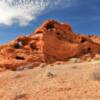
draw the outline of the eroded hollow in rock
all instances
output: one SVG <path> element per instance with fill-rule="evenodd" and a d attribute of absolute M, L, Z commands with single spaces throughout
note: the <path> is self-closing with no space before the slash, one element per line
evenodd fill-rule
<path fill-rule="evenodd" d="M 34 44 L 30 44 L 30 48 L 34 51 L 38 51 L 37 45 L 33 43 Z"/>
<path fill-rule="evenodd" d="M 57 35 L 57 39 L 65 41 L 66 40 L 67 40 L 66 36 L 62 34 L 59 32 L 57 32 L 56 35 Z"/>
<path fill-rule="evenodd" d="M 26 45 L 27 45 L 28 41 L 24 40 L 21 40 L 23 41 L 19 41 L 21 42 L 23 46 Z"/>
<path fill-rule="evenodd" d="M 16 58 L 15 56 L 16 60 L 25 60 L 25 58 L 21 56 L 16 56 Z"/>
<path fill-rule="evenodd" d="M 100 50 L 98 50 L 98 54 L 100 54 Z"/>
<path fill-rule="evenodd" d="M 27 41 L 25 40 L 21 40 L 23 41 L 18 41 L 14 46 L 14 48 L 18 49 L 24 46 L 25 45 L 27 45 Z"/>
<path fill-rule="evenodd" d="M 40 34 L 44 32 L 42 30 L 38 30 L 35 34 Z"/>
<path fill-rule="evenodd" d="M 60 35 L 62 35 L 58 32 L 55 34 Z"/>
<path fill-rule="evenodd" d="M 46 25 L 46 29 L 49 30 L 54 28 L 54 23 L 50 23 Z"/>
<path fill-rule="evenodd" d="M 80 42 L 83 43 L 87 40 L 83 38 L 82 38 Z"/>
<path fill-rule="evenodd" d="M 89 47 L 87 48 L 82 50 L 82 53 L 85 54 L 91 53 L 91 48 Z"/>
<path fill-rule="evenodd" d="M 19 44 L 15 44 L 14 47 L 15 49 L 19 49 L 21 46 Z"/>

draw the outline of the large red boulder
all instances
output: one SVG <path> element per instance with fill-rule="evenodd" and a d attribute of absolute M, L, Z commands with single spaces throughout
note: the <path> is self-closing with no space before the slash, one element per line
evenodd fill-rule
<path fill-rule="evenodd" d="M 5 45 L 0 46 L 0 66 L 1 70 L 4 69 L 8 69 L 15 70 L 21 68 L 27 67 L 27 66 L 31 68 L 32 67 L 34 67 L 42 63 L 51 63 L 57 61 L 65 61 L 70 58 L 73 57 L 80 57 L 80 58 L 87 55 L 92 58 L 93 57 L 100 54 L 100 42 L 98 42 L 100 39 L 100 38 L 96 36 L 94 40 L 94 38 L 93 36 L 79 35 L 73 32 L 71 26 L 68 24 L 60 23 L 53 20 L 48 20 L 44 23 L 34 32 L 28 36 L 20 36 L 18 37 L 14 40 L 10 42 Z"/>

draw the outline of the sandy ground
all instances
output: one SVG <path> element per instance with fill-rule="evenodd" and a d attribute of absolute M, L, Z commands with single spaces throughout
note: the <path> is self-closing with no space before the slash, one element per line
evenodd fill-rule
<path fill-rule="evenodd" d="M 44 67 L 38 67 L 33 69 L 29 69 L 21 71 L 12 71 L 8 70 L 0 73 L 0 100 L 100 100 L 100 61 L 97 62 L 99 63 L 95 62 L 75 63 L 67 64 L 60 64 L 48 65 Z"/>

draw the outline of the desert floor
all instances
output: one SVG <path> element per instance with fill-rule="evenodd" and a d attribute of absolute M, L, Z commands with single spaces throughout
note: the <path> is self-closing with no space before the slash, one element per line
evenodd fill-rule
<path fill-rule="evenodd" d="M 61 64 L 59 63 L 48 65 L 42 66 L 42 67 L 40 66 L 33 69 L 29 69 L 17 71 L 12 71 L 8 70 L 4 72 L 0 72 L 0 100 L 100 100 L 100 61 L 91 61 L 93 62 L 76 63 L 72 63 L 68 64 L 64 63 Z"/>

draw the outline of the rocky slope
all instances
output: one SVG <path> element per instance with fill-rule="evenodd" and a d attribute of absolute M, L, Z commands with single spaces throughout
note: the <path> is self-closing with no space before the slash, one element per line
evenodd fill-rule
<path fill-rule="evenodd" d="M 81 58 L 81 61 L 85 60 L 88 58 L 93 59 L 96 57 L 100 57 L 96 55 L 100 55 L 100 37 L 94 36 L 78 35 L 72 31 L 72 29 L 70 25 L 64 23 L 60 23 L 56 21 L 52 20 L 47 20 L 37 29 L 31 34 L 28 36 L 20 36 L 18 37 L 14 40 L 4 45 L 0 46 L 0 70 L 2 71 L 8 69 L 14 70 L 26 68 L 32 68 L 37 66 L 42 63 L 52 63 L 56 61 L 66 61 L 70 58 L 74 57 Z"/>

